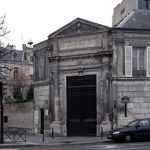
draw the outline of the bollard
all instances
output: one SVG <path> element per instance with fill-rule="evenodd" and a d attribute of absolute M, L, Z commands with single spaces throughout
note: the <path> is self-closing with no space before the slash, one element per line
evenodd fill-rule
<path fill-rule="evenodd" d="M 51 134 L 53 140 L 54 138 L 54 129 L 52 127 L 52 133 Z"/>
<path fill-rule="evenodd" d="M 26 139 L 27 131 L 25 129 L 25 142 L 26 144 Z"/>
<path fill-rule="evenodd" d="M 44 131 L 43 129 L 43 144 L 45 142 L 45 138 Z"/>
<path fill-rule="evenodd" d="M 103 139 L 103 127 L 101 127 L 101 139 Z"/>

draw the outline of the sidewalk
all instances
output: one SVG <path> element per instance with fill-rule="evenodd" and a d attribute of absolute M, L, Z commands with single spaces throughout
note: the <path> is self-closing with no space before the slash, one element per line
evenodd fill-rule
<path fill-rule="evenodd" d="M 44 139 L 44 143 L 43 140 L 43 136 L 41 135 L 27 135 L 26 140 L 26 142 L 17 143 L 11 144 L 0 144 L 0 148 L 5 147 L 11 147 L 28 146 L 37 146 L 35 145 L 40 146 L 41 144 L 41 146 L 45 145 L 50 146 L 67 145 L 84 144 L 98 143 L 110 141 L 111 140 L 107 140 L 107 139 L 105 136 L 102 140 L 101 137 L 55 137 L 52 139 L 53 138 L 49 136 L 45 136 Z"/>

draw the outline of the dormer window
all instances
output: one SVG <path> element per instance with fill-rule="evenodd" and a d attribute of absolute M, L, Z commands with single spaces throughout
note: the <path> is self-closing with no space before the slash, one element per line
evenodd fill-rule
<path fill-rule="evenodd" d="M 17 53 L 14 53 L 13 56 L 14 59 L 18 58 L 17 57 Z"/>
<path fill-rule="evenodd" d="M 125 8 L 121 10 L 121 15 L 123 15 L 125 11 Z"/>

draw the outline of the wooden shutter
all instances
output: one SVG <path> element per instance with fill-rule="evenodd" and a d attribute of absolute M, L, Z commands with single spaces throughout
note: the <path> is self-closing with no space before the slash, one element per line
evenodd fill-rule
<path fill-rule="evenodd" d="M 150 77 L 150 47 L 147 47 L 147 70 L 146 71 L 147 77 Z"/>
<path fill-rule="evenodd" d="M 132 77 L 132 46 L 125 46 L 125 76 L 130 77 Z"/>

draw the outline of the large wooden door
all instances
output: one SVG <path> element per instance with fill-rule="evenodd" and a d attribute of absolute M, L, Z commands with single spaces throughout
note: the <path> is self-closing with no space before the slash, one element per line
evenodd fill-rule
<path fill-rule="evenodd" d="M 84 76 L 79 76 L 67 77 L 67 132 L 68 136 L 95 136 L 96 134 L 96 75 L 88 75 Z"/>

